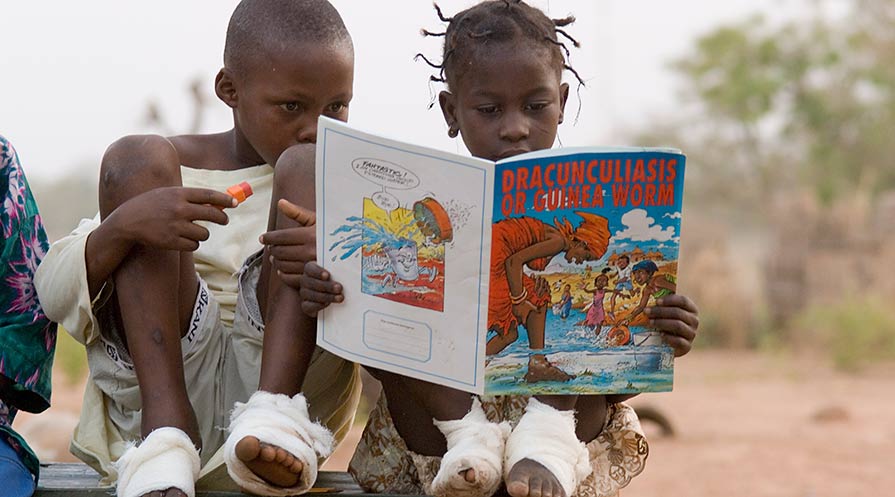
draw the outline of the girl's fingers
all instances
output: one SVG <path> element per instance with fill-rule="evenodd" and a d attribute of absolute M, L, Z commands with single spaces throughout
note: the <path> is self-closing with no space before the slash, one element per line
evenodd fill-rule
<path fill-rule="evenodd" d="M 327 281 L 318 279 L 305 272 L 304 276 L 301 280 L 301 287 L 309 290 L 319 292 L 332 294 L 334 295 L 342 293 L 342 285 L 331 281 Z M 306 264 L 305 268 L 306 270 L 311 266 Z"/>
<path fill-rule="evenodd" d="M 303 274 L 306 264 L 302 262 L 290 261 L 284 261 L 276 258 L 272 258 L 272 262 L 277 271 L 284 273 L 299 275 Z"/>
<path fill-rule="evenodd" d="M 651 325 L 662 331 L 667 335 L 675 335 L 690 341 L 694 340 L 696 336 L 695 330 L 682 321 L 673 319 L 658 319 L 654 320 L 651 320 Z"/>
<path fill-rule="evenodd" d="M 316 248 L 308 245 L 271 245 L 268 252 L 278 260 L 287 261 L 296 261 L 305 263 L 316 260 Z"/>
<path fill-rule="evenodd" d="M 675 357 L 679 357 L 686 354 L 690 351 L 692 347 L 692 343 L 678 336 L 668 335 L 664 335 L 663 339 L 674 351 Z"/>
<path fill-rule="evenodd" d="M 330 279 L 330 273 L 318 264 L 314 262 L 310 262 L 305 265 L 304 273 L 313 278 L 318 280 L 327 281 Z"/>
<path fill-rule="evenodd" d="M 318 312 L 326 308 L 323 305 L 316 303 L 308 301 L 302 301 L 301 306 L 302 311 L 307 315 L 311 317 L 317 317 Z"/>
<path fill-rule="evenodd" d="M 317 291 L 305 287 L 301 287 L 299 294 L 303 300 L 323 304 L 324 306 L 329 304 L 342 302 L 344 298 L 341 293 L 336 294 Z"/>
<path fill-rule="evenodd" d="M 672 294 L 661 298 L 657 302 L 657 306 L 662 307 L 675 307 L 683 309 L 691 313 L 698 314 L 698 310 L 695 304 L 692 300 L 685 296 L 676 294 Z"/>
<path fill-rule="evenodd" d="M 652 319 L 672 319 L 682 321 L 694 328 L 698 327 L 699 322 L 697 314 L 680 307 L 663 305 L 659 306 L 648 307 L 644 312 Z"/>
<path fill-rule="evenodd" d="M 300 275 L 285 273 L 277 271 L 277 277 L 285 284 L 291 287 L 296 289 L 300 289 L 301 276 Z"/>

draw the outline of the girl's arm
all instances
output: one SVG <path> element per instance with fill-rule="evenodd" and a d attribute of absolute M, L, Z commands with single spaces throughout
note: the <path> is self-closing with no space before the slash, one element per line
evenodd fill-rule
<path fill-rule="evenodd" d="M 653 293 L 652 289 L 654 284 L 653 281 L 649 281 L 641 290 L 641 299 L 636 308 L 627 316 L 622 320 L 622 323 L 628 323 L 634 319 L 638 315 L 643 312 L 646 308 L 649 300 L 649 296 Z"/>

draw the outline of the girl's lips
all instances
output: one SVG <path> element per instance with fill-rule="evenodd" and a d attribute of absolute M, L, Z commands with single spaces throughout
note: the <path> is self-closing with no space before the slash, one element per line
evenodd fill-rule
<path fill-rule="evenodd" d="M 497 160 L 499 160 L 518 155 L 529 152 L 529 150 L 523 149 L 512 149 L 501 152 L 497 157 Z"/>

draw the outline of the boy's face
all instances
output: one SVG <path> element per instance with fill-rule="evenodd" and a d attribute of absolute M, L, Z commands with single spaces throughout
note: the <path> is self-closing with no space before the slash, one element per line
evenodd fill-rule
<path fill-rule="evenodd" d="M 531 151 L 552 148 L 568 94 L 568 84 L 562 84 L 547 48 L 534 46 L 530 50 L 512 43 L 503 43 L 483 50 L 473 56 L 471 64 L 463 68 L 451 92 L 441 92 L 440 101 L 447 124 L 458 128 L 469 151 L 475 156 L 492 160 L 497 160 Z"/>
<path fill-rule="evenodd" d="M 312 44 L 302 44 L 269 51 L 268 55 L 252 62 L 243 70 L 244 74 L 232 76 L 233 95 L 231 99 L 217 91 L 224 101 L 233 108 L 236 127 L 257 155 L 272 167 L 285 148 L 301 143 L 315 143 L 317 136 L 317 119 L 321 115 L 347 122 L 349 104 L 352 98 L 354 59 L 350 46 L 340 45 L 328 47 Z M 227 76 L 224 69 L 218 79 L 218 86 Z"/>
<path fill-rule="evenodd" d="M 620 258 L 618 261 L 618 267 L 622 269 L 626 268 L 628 266 L 629 262 L 630 261 L 626 258 Z"/>

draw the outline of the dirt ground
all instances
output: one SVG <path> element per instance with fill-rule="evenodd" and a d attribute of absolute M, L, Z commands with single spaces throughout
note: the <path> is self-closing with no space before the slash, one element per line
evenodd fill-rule
<path fill-rule="evenodd" d="M 670 437 L 661 436 L 657 426 L 644 424 L 650 438 L 651 454 L 645 471 L 622 492 L 623 497 L 672 496 L 785 497 L 890 496 L 895 484 L 892 462 L 895 457 L 895 364 L 871 367 L 858 374 L 843 374 L 813 359 L 745 353 L 695 351 L 677 364 L 674 393 L 645 395 L 631 402 L 656 407 L 668 417 L 677 433 Z M 81 388 L 57 379 L 53 408 L 38 417 L 23 415 L 15 422 L 45 460 L 72 460 L 67 453 L 67 439 L 77 419 Z M 344 469 L 355 440 L 347 440 L 327 464 L 327 469 Z"/>

